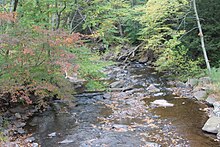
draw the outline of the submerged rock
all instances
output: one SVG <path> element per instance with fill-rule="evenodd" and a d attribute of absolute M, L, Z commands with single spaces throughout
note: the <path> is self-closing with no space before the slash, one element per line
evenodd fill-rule
<path fill-rule="evenodd" d="M 175 105 L 171 103 L 169 103 L 165 100 L 163 99 L 159 99 L 161 100 L 156 100 L 152 102 L 151 103 L 151 104 L 163 107 L 171 107 Z"/>
<path fill-rule="evenodd" d="M 213 116 L 209 118 L 203 127 L 202 130 L 207 132 L 214 133 L 218 133 L 218 132 L 220 129 L 220 117 Z"/>

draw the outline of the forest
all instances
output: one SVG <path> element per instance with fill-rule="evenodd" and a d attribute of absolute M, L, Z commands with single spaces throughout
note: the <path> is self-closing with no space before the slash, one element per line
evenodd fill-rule
<path fill-rule="evenodd" d="M 31 109 L 37 109 L 35 113 L 46 111 L 56 100 L 72 101 L 73 95 L 83 91 L 87 91 L 91 92 L 98 91 L 108 91 L 109 83 L 104 81 L 108 76 L 105 71 L 105 69 L 112 66 L 121 65 L 125 68 L 130 67 L 133 63 L 137 63 L 150 66 L 162 77 L 170 81 L 177 81 L 180 83 L 188 83 L 194 86 L 191 79 L 200 79 L 204 77 L 208 77 L 211 83 L 209 86 L 208 94 L 213 94 L 220 99 L 220 21 L 220 1 L 216 0 L 103 0 L 0 0 L 0 116 L 0 143 L 6 141 L 8 136 L 3 133 L 4 128 L 7 128 L 10 121 L 5 115 L 10 109 L 20 106 Z M 79 89 L 79 83 L 83 86 Z M 16 119 L 20 119 L 18 115 Z"/>

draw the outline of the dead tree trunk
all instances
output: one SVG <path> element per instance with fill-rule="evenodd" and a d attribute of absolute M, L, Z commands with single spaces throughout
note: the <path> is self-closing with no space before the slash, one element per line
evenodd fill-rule
<path fill-rule="evenodd" d="M 196 4 L 196 0 L 192 0 L 193 2 L 193 6 L 196 18 L 197 24 L 199 30 L 199 34 L 201 42 L 201 46 L 203 51 L 204 56 L 207 68 L 209 71 L 210 73 L 211 70 L 208 58 L 205 47 L 204 39 L 204 35 L 203 34 L 201 25 L 197 10 Z"/>

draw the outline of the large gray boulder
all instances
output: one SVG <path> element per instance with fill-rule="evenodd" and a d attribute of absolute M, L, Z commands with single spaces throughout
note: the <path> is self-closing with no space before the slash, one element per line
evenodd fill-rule
<path fill-rule="evenodd" d="M 203 127 L 202 130 L 210 133 L 216 133 L 217 134 L 219 132 L 220 128 L 220 117 L 213 116 L 209 118 Z"/>
<path fill-rule="evenodd" d="M 197 91 L 193 93 L 193 97 L 194 97 L 198 100 L 204 100 L 207 95 L 207 92 L 203 90 L 199 90 L 201 91 Z"/>

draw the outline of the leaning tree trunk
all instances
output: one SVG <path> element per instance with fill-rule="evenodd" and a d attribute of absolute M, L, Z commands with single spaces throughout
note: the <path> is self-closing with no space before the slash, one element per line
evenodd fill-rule
<path fill-rule="evenodd" d="M 201 25 L 197 10 L 196 4 L 196 0 L 191 0 L 193 1 L 193 5 L 194 9 L 197 22 L 197 25 L 199 30 L 199 34 L 201 42 L 201 46 L 203 51 L 204 56 L 207 68 L 209 71 L 210 73 L 211 70 L 208 58 L 205 47 L 204 39 L 204 35 L 203 34 Z"/>

